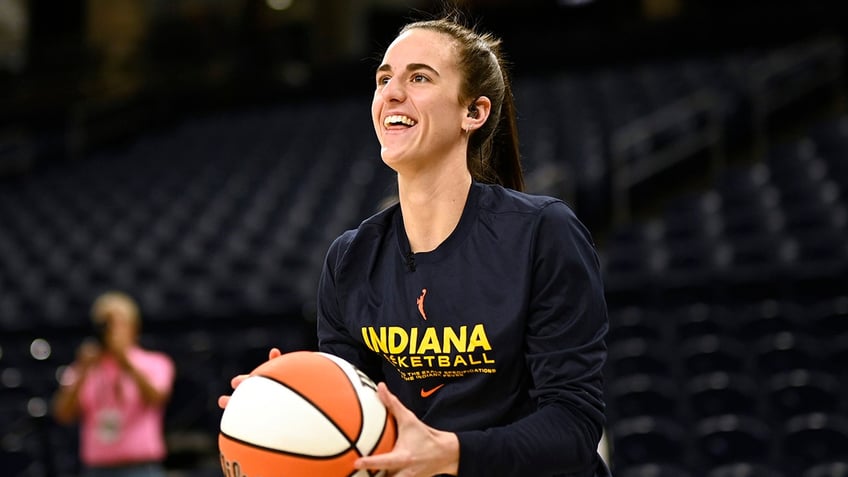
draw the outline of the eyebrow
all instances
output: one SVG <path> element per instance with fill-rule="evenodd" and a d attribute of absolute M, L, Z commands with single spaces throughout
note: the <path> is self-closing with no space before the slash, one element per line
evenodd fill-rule
<path fill-rule="evenodd" d="M 432 67 L 426 64 L 422 63 L 411 63 L 406 66 L 406 71 L 412 71 L 419 70 L 423 69 L 432 72 L 435 76 L 440 77 L 440 74 Z M 382 64 L 377 70 L 377 72 L 392 71 L 392 67 L 388 64 Z"/>

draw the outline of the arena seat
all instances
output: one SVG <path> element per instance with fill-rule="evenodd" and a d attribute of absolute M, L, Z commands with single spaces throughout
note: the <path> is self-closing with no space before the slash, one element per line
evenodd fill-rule
<path fill-rule="evenodd" d="M 698 450 L 699 456 L 707 468 L 737 462 L 754 462 L 767 463 L 771 455 L 772 447 L 771 430 L 766 422 L 754 416 L 727 414 L 700 419 L 695 426 L 695 446 Z"/>
<path fill-rule="evenodd" d="M 770 298 L 761 301 L 757 301 L 732 307 L 723 319 L 733 321 L 734 334 L 745 342 L 751 343 L 765 336 L 771 335 L 782 332 L 788 332 L 792 333 L 803 331 L 796 316 L 798 312 L 796 305 L 788 300 Z"/>
<path fill-rule="evenodd" d="M 614 468 L 627 468 L 635 465 L 660 463 L 665 464 L 681 464 L 686 461 L 685 452 L 687 448 L 686 432 L 678 423 L 671 419 L 656 417 L 641 416 L 619 420 L 615 423 L 610 431 L 612 443 Z"/>
<path fill-rule="evenodd" d="M 820 355 L 818 351 L 818 342 L 802 333 L 794 333 L 786 331 L 782 331 L 764 336 L 753 343 L 752 350 L 754 365 L 760 376 L 770 376 L 776 373 L 800 369 L 817 369 L 820 365 Z"/>
<path fill-rule="evenodd" d="M 678 307 L 672 307 L 665 315 L 665 319 L 673 330 L 673 334 L 677 340 L 683 341 L 700 336 L 732 334 L 732 328 L 726 326 L 720 319 L 722 312 L 720 306 L 710 305 L 703 299 L 694 300 L 686 305 Z"/>
<path fill-rule="evenodd" d="M 610 331 L 606 339 L 608 345 L 618 341 L 626 340 L 632 338 L 642 338 L 655 341 L 660 342 L 664 339 L 664 333 L 661 326 L 661 318 L 650 311 L 635 307 L 629 307 L 621 309 L 609 311 Z"/>
<path fill-rule="evenodd" d="M 819 368 L 797 369 L 778 373 L 771 376 L 768 380 L 764 391 L 766 403 L 770 414 L 774 419 L 785 421 L 796 416 L 815 412 L 828 413 L 835 413 L 840 410 L 842 398 L 840 382 L 835 377 Z"/>
<path fill-rule="evenodd" d="M 658 342 L 643 338 L 629 338 L 612 344 L 609 348 L 607 364 L 605 370 L 610 372 L 610 378 L 617 378 L 637 374 L 648 374 L 664 376 L 669 376 L 673 374 L 672 366 L 667 359 L 669 351 L 658 345 Z"/>
<path fill-rule="evenodd" d="M 758 382 L 747 374 L 735 372 L 716 371 L 695 376 L 686 381 L 684 402 L 688 405 L 688 409 L 694 419 L 699 420 L 704 418 L 727 414 L 757 416 L 761 411 L 759 396 Z"/>
<path fill-rule="evenodd" d="M 610 402 L 611 418 L 620 419 L 641 416 L 656 416 L 672 418 L 678 417 L 682 403 L 677 386 L 671 378 L 647 374 L 635 374 L 618 378 L 611 383 L 606 394 Z"/>
<path fill-rule="evenodd" d="M 823 413 L 811 413 L 793 417 L 787 421 L 779 431 L 779 448 L 781 459 L 786 468 L 799 473 L 815 465 L 826 462 L 841 461 L 848 459 L 848 418 L 841 414 Z"/>
<path fill-rule="evenodd" d="M 733 372 L 745 372 L 748 368 L 747 349 L 743 342 L 726 336 L 708 335 L 703 335 L 687 339 L 679 344 L 680 365 L 687 376 L 695 376 L 716 371 Z"/>

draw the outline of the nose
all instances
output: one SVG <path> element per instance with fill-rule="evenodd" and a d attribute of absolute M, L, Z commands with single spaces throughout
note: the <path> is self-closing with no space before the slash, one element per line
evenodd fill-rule
<path fill-rule="evenodd" d="M 396 78 L 390 78 L 381 90 L 381 94 L 385 102 L 403 102 L 406 96 L 403 82 Z"/>

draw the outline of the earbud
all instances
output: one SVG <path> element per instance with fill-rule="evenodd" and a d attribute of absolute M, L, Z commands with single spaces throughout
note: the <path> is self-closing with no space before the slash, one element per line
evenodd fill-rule
<path fill-rule="evenodd" d="M 478 116 L 478 112 L 477 107 L 475 103 L 471 103 L 468 107 L 468 111 L 467 117 L 474 118 L 476 119 Z"/>

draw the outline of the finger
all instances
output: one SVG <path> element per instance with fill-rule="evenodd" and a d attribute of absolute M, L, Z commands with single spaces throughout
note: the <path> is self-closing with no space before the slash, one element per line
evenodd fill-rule
<path fill-rule="evenodd" d="M 249 375 L 243 374 L 242 375 L 238 375 L 231 379 L 231 388 L 236 389 L 243 381 L 249 377 Z"/>
<path fill-rule="evenodd" d="M 226 395 L 222 395 L 218 397 L 217 405 L 218 403 L 219 408 L 224 409 L 225 409 L 229 401 L 230 397 L 230 396 Z"/>
<path fill-rule="evenodd" d="M 400 402 L 400 400 L 392 393 L 388 389 L 384 382 L 380 382 L 378 385 L 377 394 L 383 404 L 395 418 L 399 420 L 411 416 L 414 418 L 414 414 Z"/>
<path fill-rule="evenodd" d="M 269 352 L 269 360 L 271 360 L 282 355 L 282 353 L 278 348 L 274 347 Z"/>
<path fill-rule="evenodd" d="M 385 470 L 389 471 L 402 469 L 408 464 L 409 459 L 406 453 L 397 452 L 393 451 L 388 453 L 361 457 L 354 462 L 354 468 L 358 469 Z"/>

